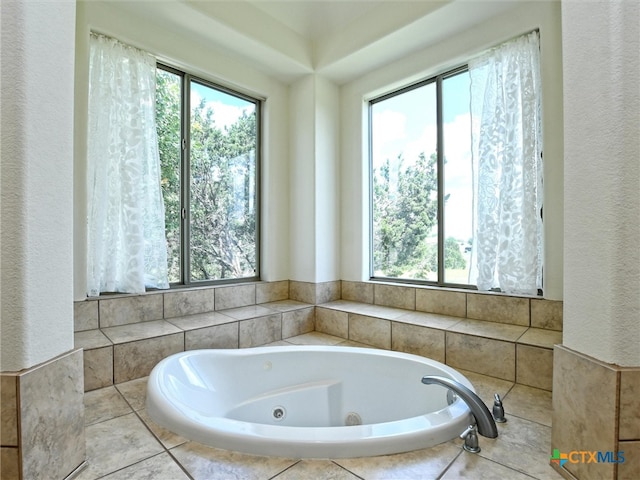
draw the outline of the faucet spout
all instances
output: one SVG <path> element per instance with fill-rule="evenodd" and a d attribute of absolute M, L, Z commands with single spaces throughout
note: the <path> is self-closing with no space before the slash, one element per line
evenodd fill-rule
<path fill-rule="evenodd" d="M 476 420 L 478 433 L 489 438 L 496 438 L 498 434 L 497 426 L 490 412 L 482 400 L 471 390 L 457 381 L 441 376 L 424 376 L 421 383 L 428 384 L 436 384 L 447 388 L 455 392 L 461 398 L 462 398 L 470 409 Z"/>

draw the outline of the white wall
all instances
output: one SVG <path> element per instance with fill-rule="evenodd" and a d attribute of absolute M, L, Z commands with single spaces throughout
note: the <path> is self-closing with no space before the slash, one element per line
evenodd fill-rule
<path fill-rule="evenodd" d="M 54 2 L 15 1 L 2 3 L 1 24 L 2 45 L 1 92 L 2 117 L 1 204 L 1 260 L 0 371 L 18 371 L 48 360 L 73 349 L 72 269 L 73 229 L 73 137 L 75 0 Z"/>
<path fill-rule="evenodd" d="M 571 1 L 562 3 L 565 96 L 564 101 L 565 194 L 564 317 L 563 343 L 568 347 L 606 362 L 626 366 L 640 366 L 640 124 L 640 4 L 634 1 L 612 2 L 584 2 Z"/>
<path fill-rule="evenodd" d="M 293 83 L 290 88 L 291 127 L 290 131 L 291 191 L 291 280 L 313 282 L 339 280 L 339 190 L 338 165 L 339 125 L 338 104 L 339 100 L 338 87 L 328 80 L 316 74 L 306 76 Z"/>
<path fill-rule="evenodd" d="M 368 190 L 367 125 L 366 100 L 463 64 L 475 54 L 516 36 L 538 28 L 541 34 L 545 187 L 545 289 L 545 298 L 562 300 L 563 202 L 562 180 L 563 176 L 562 124 L 562 64 L 559 2 L 528 2 L 515 4 L 513 10 L 474 27 L 467 29 L 432 47 L 414 53 L 343 86 L 341 92 L 341 196 L 342 200 L 341 241 L 341 279 L 359 281 L 368 280 L 368 253 L 369 235 L 368 231 L 369 205 Z"/>
<path fill-rule="evenodd" d="M 203 47 L 197 38 L 173 31 L 167 26 L 160 25 L 127 9 L 125 5 L 118 2 L 89 2 L 83 1 L 78 3 L 76 85 L 76 118 L 75 207 L 74 292 L 76 300 L 84 299 L 86 286 L 86 188 L 84 184 L 86 173 L 86 137 L 88 80 L 88 38 L 91 30 L 111 36 L 149 52 L 162 61 L 206 79 L 255 97 L 264 99 L 263 110 L 264 127 L 262 142 L 262 199 L 263 209 L 261 218 L 262 248 L 261 252 L 262 278 L 269 281 L 289 279 L 289 252 L 288 207 L 289 203 L 288 124 L 288 87 L 250 66 L 237 60 L 223 51 Z"/>
<path fill-rule="evenodd" d="M 314 282 L 316 277 L 315 262 L 316 239 L 315 216 L 316 209 L 315 134 L 315 79 L 314 75 L 308 75 L 293 83 L 290 87 L 290 143 L 291 172 L 289 188 L 290 192 L 290 204 L 289 208 L 291 224 L 290 235 L 291 256 L 290 273 L 290 279 L 300 281 Z"/>

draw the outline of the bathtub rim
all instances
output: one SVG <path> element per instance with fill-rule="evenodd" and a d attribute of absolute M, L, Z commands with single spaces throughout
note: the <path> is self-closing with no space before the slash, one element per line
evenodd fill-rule
<path fill-rule="evenodd" d="M 427 448 L 456 438 L 472 421 L 472 415 L 467 405 L 460 399 L 440 410 L 413 417 L 381 423 L 351 426 L 305 427 L 251 423 L 219 416 L 213 417 L 202 415 L 192 410 L 189 415 L 183 413 L 171 403 L 162 392 L 161 378 L 169 364 L 183 356 L 215 354 L 229 356 L 257 355 L 265 353 L 274 354 L 284 351 L 340 352 L 399 358 L 415 361 L 433 366 L 475 391 L 470 381 L 460 372 L 438 361 L 409 353 L 363 347 L 312 345 L 292 346 L 264 346 L 240 349 L 203 349 L 178 352 L 160 361 L 152 371 L 148 379 L 146 405 L 149 416 L 161 426 L 187 439 L 217 448 L 250 454 L 283 457 L 306 458 L 350 458 L 393 454 Z M 440 421 L 446 409 L 450 417 L 446 422 Z M 181 403 L 182 409 L 190 409 Z"/>

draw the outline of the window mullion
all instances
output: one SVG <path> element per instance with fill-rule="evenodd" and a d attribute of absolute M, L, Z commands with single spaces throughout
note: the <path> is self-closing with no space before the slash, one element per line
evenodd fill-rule
<path fill-rule="evenodd" d="M 191 282 L 191 277 L 190 239 L 191 235 L 190 228 L 190 181 L 191 177 L 190 166 L 190 80 L 189 75 L 183 75 L 182 96 L 181 134 L 182 138 L 181 177 L 181 268 L 182 283 L 188 286 Z"/>
<path fill-rule="evenodd" d="M 445 243 L 444 218 L 444 142 L 443 116 L 442 95 L 442 76 L 436 77 L 436 111 L 437 133 L 437 211 L 438 245 L 438 285 L 444 284 L 445 260 L 445 251 L 444 247 Z"/>

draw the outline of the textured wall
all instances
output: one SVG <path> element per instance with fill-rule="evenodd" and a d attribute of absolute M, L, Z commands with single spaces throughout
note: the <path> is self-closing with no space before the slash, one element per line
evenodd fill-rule
<path fill-rule="evenodd" d="M 16 0 L 2 3 L 1 24 L 2 45 L 1 68 L 2 85 L 1 236 L 1 338 L 0 371 L 17 371 L 47 360 L 73 348 L 72 241 L 73 116 L 75 1 L 43 2 Z"/>
<path fill-rule="evenodd" d="M 565 160 L 564 345 L 605 362 L 628 366 L 640 365 L 640 135 L 640 90 L 638 83 L 640 70 L 640 3 L 633 1 L 611 2 L 583 2 L 562 2 Z"/>

